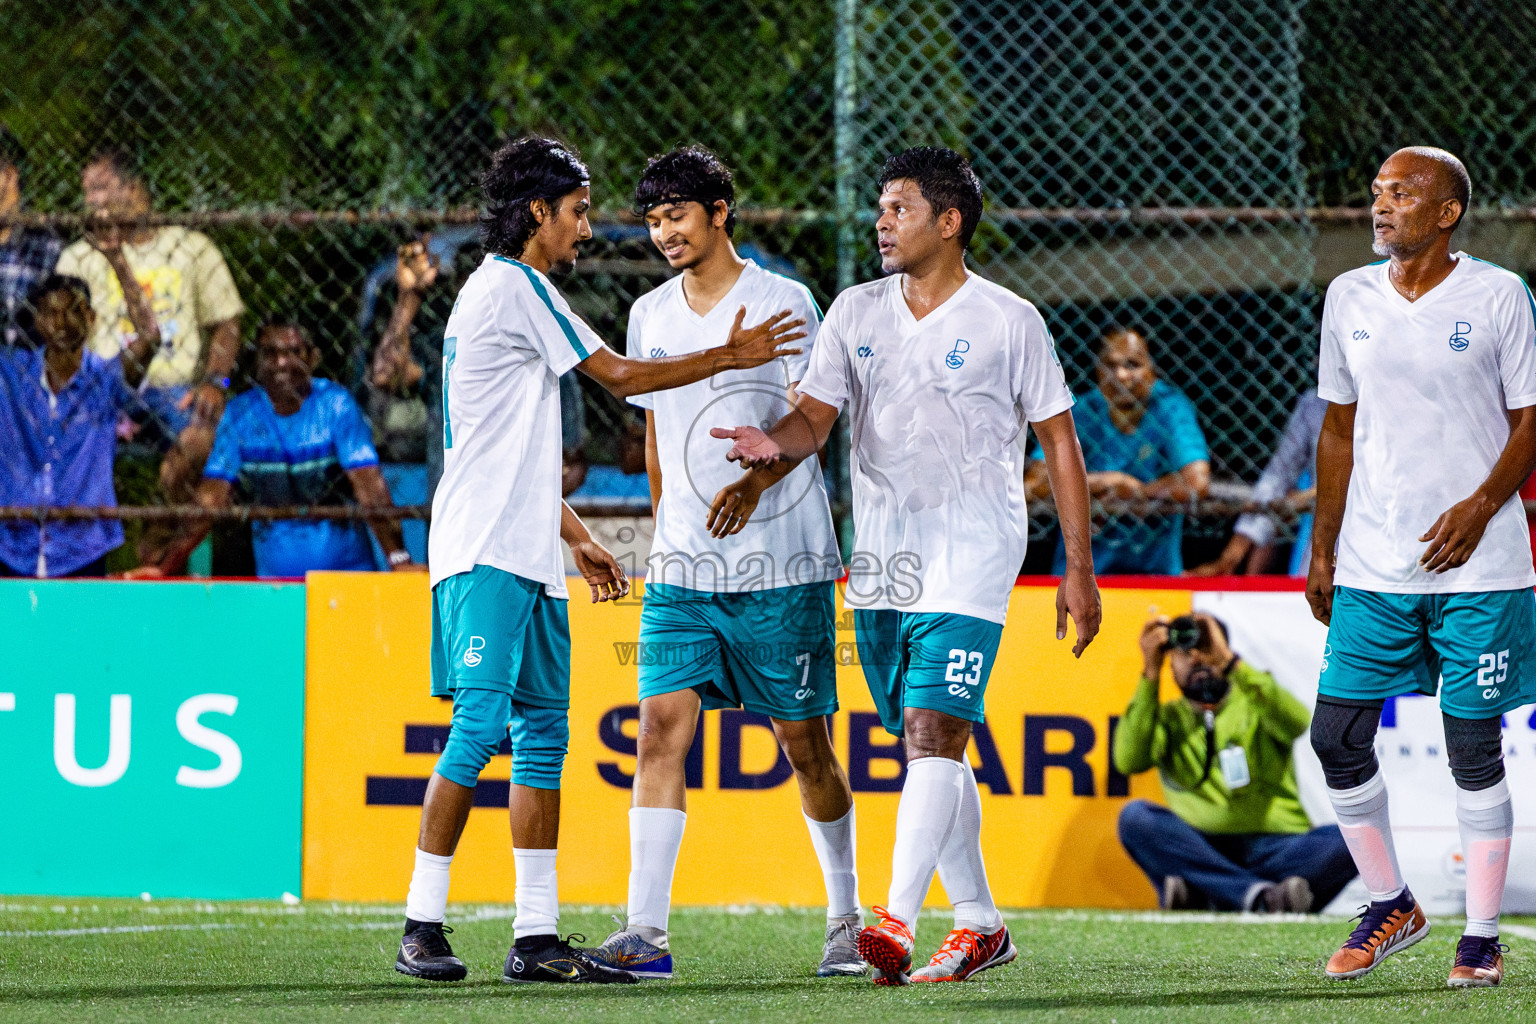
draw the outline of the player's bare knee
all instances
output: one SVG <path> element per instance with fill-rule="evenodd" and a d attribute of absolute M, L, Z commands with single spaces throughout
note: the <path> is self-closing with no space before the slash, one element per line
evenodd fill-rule
<path fill-rule="evenodd" d="M 923 757 L 944 757 L 959 761 L 964 755 L 971 729 L 970 721 L 926 708 L 906 708 L 903 715 L 906 751 L 908 761 Z"/>
<path fill-rule="evenodd" d="M 834 769 L 836 761 L 824 719 L 817 718 L 803 721 L 773 720 L 773 727 L 780 746 L 796 773 L 803 776 L 819 777 Z"/>

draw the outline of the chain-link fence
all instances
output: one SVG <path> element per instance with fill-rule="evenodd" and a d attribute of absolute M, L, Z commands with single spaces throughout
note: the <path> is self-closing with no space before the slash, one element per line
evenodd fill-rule
<path fill-rule="evenodd" d="M 1136 0 L 1066 0 L 1024 5 L 994 0 L 754 0 L 649 4 L 626 0 L 484 4 L 469 0 L 65 2 L 12 6 L 0 35 L 0 120 L 18 140 L 19 211 L 0 188 L 0 212 L 12 226 L 0 252 L 9 344 L 38 345 L 39 326 L 19 301 L 50 252 L 92 288 L 94 346 L 108 352 L 138 336 L 147 314 L 160 336 L 145 395 L 128 402 L 115 460 L 117 499 L 131 506 L 192 502 L 218 409 L 207 383 L 253 386 L 258 326 L 269 319 L 302 324 L 320 350 L 316 372 L 353 394 L 368 419 L 398 505 L 424 505 L 431 485 L 439 335 L 458 284 L 478 260 L 474 179 L 499 139 L 531 129 L 573 141 L 592 167 L 597 236 L 563 289 L 598 331 L 619 344 L 631 301 L 671 272 L 624 211 L 645 157 L 685 141 L 710 145 L 736 168 L 741 210 L 738 242 L 756 259 L 803 279 L 825 305 L 843 287 L 878 273 L 872 243 L 874 184 L 883 158 L 908 144 L 945 143 L 969 154 L 988 189 L 988 211 L 972 251 L 976 270 L 1032 299 L 1045 312 L 1076 393 L 1094 395 L 1101 338 L 1115 325 L 1139 330 L 1162 381 L 1189 396 L 1209 453 L 1212 496 L 1240 509 L 1312 376 L 1321 290 L 1335 273 L 1370 260 L 1364 205 L 1374 167 L 1398 144 L 1442 144 L 1467 160 L 1476 188 L 1465 246 L 1523 273 L 1536 264 L 1536 238 L 1526 206 L 1536 191 L 1536 102 L 1522 83 L 1536 37 L 1536 10 L 1519 3 Z M 566 389 L 568 480 L 590 507 L 647 509 L 635 412 L 573 376 Z M 313 480 L 294 480 L 301 453 L 282 450 L 279 487 L 233 472 L 232 504 L 299 505 L 350 499 L 358 483 L 340 462 Z M 1183 530 L 1186 561 L 1210 558 L 1232 527 L 1230 513 L 1134 519 L 1143 534 Z M 81 241 L 92 208 L 129 219 L 122 251 L 150 306 L 134 317 L 103 233 Z M 438 277 L 402 315 L 396 248 L 424 235 Z M 216 570 L 249 571 L 249 548 L 238 523 L 216 534 Z M 113 567 L 161 557 L 175 530 L 156 526 L 142 545 L 133 528 Z M 408 329 L 410 359 L 383 365 L 380 342 Z M 81 174 L 103 147 L 115 147 L 106 178 Z M 1036 535 L 1050 538 L 1049 503 L 1040 503 Z M 844 462 L 835 449 L 828 470 L 840 481 Z M 42 504 L 36 492 L 0 503 Z"/>

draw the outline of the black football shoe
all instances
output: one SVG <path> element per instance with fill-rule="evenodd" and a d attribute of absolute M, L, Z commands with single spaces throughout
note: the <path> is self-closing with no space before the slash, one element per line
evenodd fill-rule
<path fill-rule="evenodd" d="M 571 942 L 585 942 L 585 936 L 574 934 L 563 939 L 550 935 L 526 937 L 514 943 L 506 959 L 502 981 L 510 983 L 550 982 L 555 983 L 612 983 L 625 984 L 638 983 L 639 979 L 632 973 L 608 967 L 589 956 L 586 951 L 573 946 Z"/>
<path fill-rule="evenodd" d="M 407 929 L 402 938 L 394 969 L 403 974 L 432 981 L 456 981 L 464 979 L 468 973 L 466 967 L 454 954 L 445 934 L 453 931 L 439 923 L 427 923 L 407 920 Z"/>

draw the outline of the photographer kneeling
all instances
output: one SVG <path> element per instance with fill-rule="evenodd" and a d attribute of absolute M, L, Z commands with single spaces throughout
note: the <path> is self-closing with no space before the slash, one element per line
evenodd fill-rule
<path fill-rule="evenodd" d="M 1119 838 L 1130 856 L 1148 875 L 1164 909 L 1210 909 L 1267 912 L 1304 912 L 1326 906 L 1357 873 L 1337 825 L 1312 828 L 1298 797 L 1292 743 L 1308 729 L 1309 711 L 1267 673 L 1251 667 L 1231 651 L 1225 626 L 1212 615 L 1197 613 L 1173 619 L 1153 618 L 1141 632 L 1144 673 L 1114 736 L 1113 760 L 1126 776 L 1158 768 L 1168 807 L 1137 800 L 1126 805 L 1119 819 Z M 1166 657 L 1183 696 L 1158 705 L 1158 681 Z"/>

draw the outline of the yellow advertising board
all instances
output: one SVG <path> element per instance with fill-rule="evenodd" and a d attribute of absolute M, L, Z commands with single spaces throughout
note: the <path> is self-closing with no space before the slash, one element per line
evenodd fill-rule
<path fill-rule="evenodd" d="M 997 902 L 1010 906 L 1151 907 L 1152 889 L 1116 841 L 1115 819 L 1128 797 L 1158 798 L 1158 782 L 1150 774 L 1127 780 L 1108 765 L 1110 731 L 1133 691 L 1141 667 L 1137 638 L 1150 606 L 1172 616 L 1191 607 L 1187 590 L 1105 589 L 1103 632 L 1080 661 L 1054 636 L 1054 589 L 1017 587 L 986 696 L 987 720 L 970 749 L 984 800 L 982 841 Z M 424 575 L 319 573 L 309 575 L 303 889 L 306 899 L 403 900 L 411 872 L 422 794 L 448 729 L 450 705 L 427 695 L 431 600 Z M 673 891 L 677 905 L 752 903 L 818 906 L 826 899 L 791 775 L 764 720 L 745 712 L 709 712 L 689 763 L 688 823 Z M 560 897 L 566 902 L 622 904 L 626 897 L 629 854 L 627 820 L 637 720 L 635 660 L 640 600 L 591 606 L 581 580 L 572 580 L 571 746 L 565 766 L 559 864 Z M 839 611 L 839 711 L 833 723 L 834 743 L 856 793 L 861 900 L 866 904 L 884 901 L 902 768 L 897 743 L 880 728 L 855 655 L 852 616 Z M 514 880 L 505 805 L 509 758 L 500 756 L 488 767 L 455 862 L 450 897 L 456 901 L 512 901 Z M 935 883 L 929 903 L 944 904 L 942 888 Z"/>

